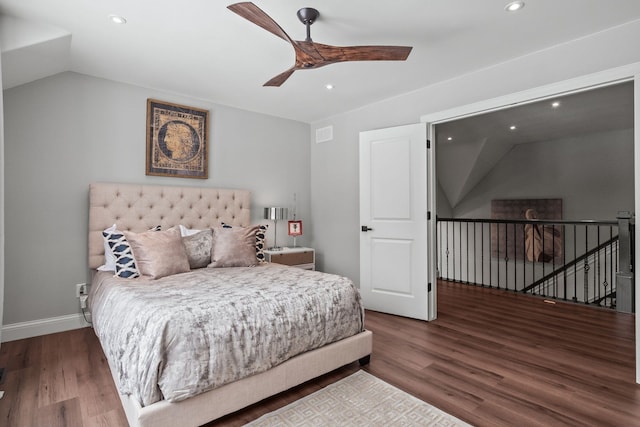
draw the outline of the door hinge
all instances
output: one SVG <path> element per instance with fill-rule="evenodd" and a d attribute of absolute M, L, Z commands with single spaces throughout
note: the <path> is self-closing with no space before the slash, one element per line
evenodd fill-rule
<path fill-rule="evenodd" d="M 431 142 L 428 138 L 426 142 L 427 144 L 427 148 L 430 149 L 431 147 Z"/>
<path fill-rule="evenodd" d="M 428 285 L 428 292 L 431 292 L 432 290 L 432 283 L 429 282 Z"/>
<path fill-rule="evenodd" d="M 429 210 L 427 213 L 427 220 L 431 220 L 431 213 Z"/>

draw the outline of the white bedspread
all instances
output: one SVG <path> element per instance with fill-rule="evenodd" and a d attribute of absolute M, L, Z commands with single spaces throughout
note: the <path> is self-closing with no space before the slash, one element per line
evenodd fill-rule
<path fill-rule="evenodd" d="M 351 281 L 340 276 L 271 264 L 255 267 L 227 268 L 205 268 L 156 280 L 141 279 L 129 280 L 114 278 L 110 272 L 97 272 L 92 285 L 90 303 L 94 328 L 119 382 L 119 392 L 132 396 L 145 406 L 160 400 L 179 401 L 244 377 L 265 371 L 298 354 L 356 334 L 363 330 L 364 312 L 358 291 Z"/>

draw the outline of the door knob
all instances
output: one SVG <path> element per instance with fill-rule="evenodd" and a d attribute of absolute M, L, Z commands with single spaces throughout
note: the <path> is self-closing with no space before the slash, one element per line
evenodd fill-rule
<path fill-rule="evenodd" d="M 365 226 L 361 226 L 361 231 L 363 232 L 372 231 L 373 229 L 369 227 Z"/>

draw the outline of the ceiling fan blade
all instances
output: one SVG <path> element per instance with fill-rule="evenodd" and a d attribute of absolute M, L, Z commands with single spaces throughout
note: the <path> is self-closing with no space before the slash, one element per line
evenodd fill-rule
<path fill-rule="evenodd" d="M 264 84 L 263 86 L 275 86 L 279 87 L 280 86 L 291 76 L 296 69 L 295 68 L 291 68 L 286 71 L 277 75 Z"/>
<path fill-rule="evenodd" d="M 251 2 L 243 2 L 230 5 L 227 8 L 244 18 L 288 42 L 293 43 L 293 41 L 283 29 L 269 16 L 261 9 Z"/>
<path fill-rule="evenodd" d="M 403 46 L 332 46 L 319 43 L 312 43 L 313 47 L 324 60 L 325 65 L 336 62 L 355 61 L 392 60 L 406 60 L 413 47 Z M 306 42 L 296 42 L 299 44 L 306 44 Z"/>
<path fill-rule="evenodd" d="M 309 26 L 313 23 L 312 20 L 303 20 L 306 14 L 298 12 L 299 17 L 307 27 L 307 39 L 303 41 L 294 41 L 289 36 L 270 16 L 252 2 L 242 2 L 228 5 L 228 9 L 277 36 L 290 43 L 295 50 L 295 63 L 293 67 L 274 77 L 262 86 L 281 86 L 296 70 L 317 68 L 337 62 L 356 61 L 396 60 L 406 60 L 413 47 L 403 46 L 333 46 L 312 42 L 309 33 Z M 315 9 L 308 8 L 304 10 L 316 12 L 313 19 L 317 18 L 318 13 Z"/>

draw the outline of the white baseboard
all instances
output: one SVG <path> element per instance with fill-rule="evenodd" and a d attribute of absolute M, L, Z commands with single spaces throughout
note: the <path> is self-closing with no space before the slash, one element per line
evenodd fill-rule
<path fill-rule="evenodd" d="M 4 325 L 2 328 L 2 342 L 6 342 L 11 341 L 54 333 L 77 329 L 90 326 L 85 320 L 82 314 L 73 314 L 68 315 Z M 91 320 L 90 314 L 87 312 L 87 320 Z"/>

